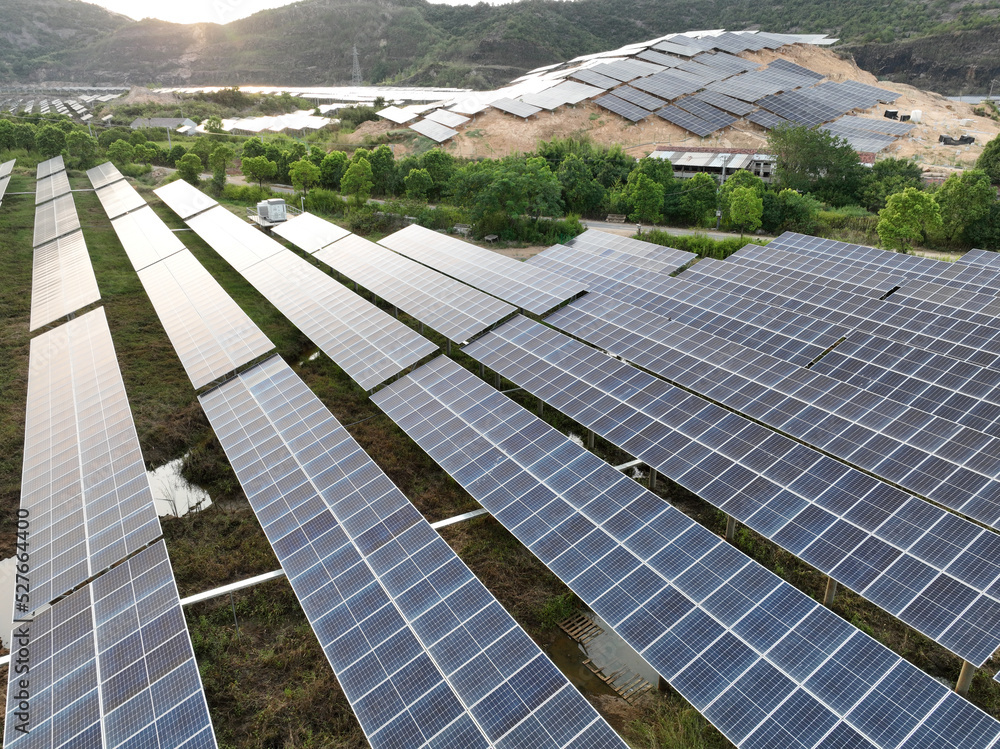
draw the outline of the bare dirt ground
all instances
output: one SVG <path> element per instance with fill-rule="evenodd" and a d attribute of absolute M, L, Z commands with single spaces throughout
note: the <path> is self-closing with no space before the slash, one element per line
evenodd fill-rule
<path fill-rule="evenodd" d="M 162 104 L 180 104 L 183 100 L 175 94 L 155 91 L 142 87 L 132 87 L 127 95 L 119 99 L 114 100 L 113 104 L 115 107 L 125 105 L 153 103 Z"/>
<path fill-rule="evenodd" d="M 642 157 L 659 146 L 689 146 L 731 148 L 764 148 L 768 134 L 761 128 L 742 119 L 727 130 L 700 138 L 654 116 L 635 125 L 589 102 L 563 107 L 553 112 L 542 112 L 525 120 L 490 109 L 473 117 L 446 147 L 457 156 L 469 158 L 494 158 L 533 150 L 539 141 L 570 137 L 586 137 L 596 144 L 607 145 L 619 144 L 633 156 Z M 921 109 L 922 119 L 910 133 L 882 152 L 878 156 L 916 159 L 930 176 L 943 178 L 956 169 L 969 168 L 974 164 L 986 142 L 1000 134 L 1000 122 L 974 115 L 972 105 L 949 101 L 939 94 L 923 91 L 905 84 L 878 81 L 874 75 L 862 70 L 851 60 L 842 58 L 830 48 L 796 45 L 777 51 L 746 52 L 741 56 L 764 64 L 780 57 L 825 75 L 833 81 L 853 80 L 895 91 L 902 96 L 891 106 L 906 114 Z M 401 128 L 397 125 L 383 121 L 362 124 L 350 139 L 357 142 Z M 973 135 L 977 140 L 972 146 L 950 147 L 938 143 L 938 135 Z M 884 106 L 858 115 L 880 119 Z M 409 150 L 397 145 L 397 156 Z"/>

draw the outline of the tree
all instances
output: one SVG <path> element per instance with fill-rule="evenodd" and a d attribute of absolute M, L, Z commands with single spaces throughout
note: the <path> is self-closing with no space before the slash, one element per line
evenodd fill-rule
<path fill-rule="evenodd" d="M 132 163 L 134 158 L 134 148 L 127 140 L 121 139 L 113 142 L 107 149 L 107 156 L 115 165 L 120 166 L 127 164 Z"/>
<path fill-rule="evenodd" d="M 46 158 L 52 158 L 59 155 L 66 146 L 66 134 L 59 128 L 52 125 L 44 125 L 38 128 L 35 138 L 35 144 L 38 151 Z"/>
<path fill-rule="evenodd" d="M 552 216 L 562 213 L 561 185 L 543 157 L 509 156 L 499 160 L 474 163 L 457 170 L 450 183 L 451 194 L 457 204 L 468 209 L 471 219 L 479 226 L 481 233 L 489 233 L 486 228 L 498 233 L 527 214 L 536 224 L 541 215 Z"/>
<path fill-rule="evenodd" d="M 135 163 L 148 164 L 152 162 L 155 157 L 157 152 L 155 144 L 151 142 L 147 142 L 147 143 L 135 146 L 133 149 Z"/>
<path fill-rule="evenodd" d="M 212 184 L 217 193 L 221 193 L 225 186 L 226 182 L 226 170 L 235 157 L 235 153 L 232 147 L 224 144 L 220 144 L 214 149 L 209 159 L 209 165 L 213 173 Z"/>
<path fill-rule="evenodd" d="M 66 140 L 67 151 L 72 158 L 76 159 L 77 166 L 84 169 L 89 168 L 93 163 L 98 153 L 99 145 L 97 141 L 86 132 L 79 130 L 75 130 L 67 135 Z"/>
<path fill-rule="evenodd" d="M 15 147 L 14 124 L 9 120 L 0 120 L 0 150 L 4 151 L 13 149 Z"/>
<path fill-rule="evenodd" d="M 242 160 L 242 164 L 241 171 L 245 178 L 251 181 L 256 181 L 261 188 L 264 182 L 273 180 L 278 170 L 276 162 L 270 160 L 265 156 L 248 157 L 244 156 Z"/>
<path fill-rule="evenodd" d="M 586 215 L 597 211 L 604 199 L 605 193 L 604 187 L 593 177 L 589 168 L 583 160 L 576 153 L 569 153 L 559 166 L 557 175 L 562 191 L 562 197 L 567 210 L 571 212 Z"/>
<path fill-rule="evenodd" d="M 179 144 L 172 147 L 167 154 L 166 161 L 169 166 L 176 166 L 176 162 L 184 156 L 188 151 L 181 145 Z"/>
<path fill-rule="evenodd" d="M 450 181 L 458 169 L 454 156 L 438 148 L 434 148 L 423 154 L 420 163 L 420 167 L 428 171 L 433 181 L 433 186 L 428 195 L 428 200 L 437 200 L 444 194 Z"/>
<path fill-rule="evenodd" d="M 176 167 L 181 178 L 194 185 L 198 184 L 203 165 L 201 159 L 194 153 L 189 152 L 176 162 Z"/>
<path fill-rule="evenodd" d="M 217 115 L 212 115 L 206 120 L 205 129 L 211 133 L 221 133 L 225 132 L 223 128 L 222 118 Z"/>
<path fill-rule="evenodd" d="M 878 160 L 863 178 L 859 197 L 861 203 L 868 211 L 877 212 L 885 207 L 886 198 L 895 193 L 901 192 L 907 187 L 921 187 L 922 171 L 918 165 L 910 160 L 891 158 Z"/>
<path fill-rule="evenodd" d="M 1000 185 L 1000 135 L 986 144 L 976 163 L 976 169 L 984 171 L 993 185 Z"/>
<path fill-rule="evenodd" d="M 630 214 L 630 219 L 638 223 L 656 223 L 662 218 L 661 211 L 664 200 L 664 187 L 638 169 L 630 174 L 626 184 L 626 192 L 631 209 Z"/>
<path fill-rule="evenodd" d="M 131 137 L 131 132 L 128 128 L 120 127 L 116 127 L 105 130 L 98 137 L 98 141 L 101 147 L 106 149 L 110 147 L 112 143 L 118 140 L 127 140 Z"/>
<path fill-rule="evenodd" d="M 702 226 L 707 216 L 716 210 L 718 185 L 712 176 L 704 173 L 699 173 L 688 179 L 682 181 L 680 189 L 667 196 L 668 215 L 670 222 L 693 226 Z"/>
<path fill-rule="evenodd" d="M 864 174 L 864 169 L 857 154 L 849 143 L 826 132 L 803 127 L 781 126 L 770 131 L 768 139 L 768 150 L 776 156 L 776 177 L 779 188 L 812 193 L 822 200 L 837 206 L 856 203 Z"/>
<path fill-rule="evenodd" d="M 764 232 L 776 234 L 785 231 L 794 231 L 807 234 L 815 233 L 818 213 L 822 205 L 812 197 L 787 189 L 777 193 L 768 190 L 763 197 L 763 213 L 761 219 L 761 227 Z"/>
<path fill-rule="evenodd" d="M 428 193 L 433 188 L 433 180 L 429 173 L 426 169 L 419 168 L 411 170 L 407 176 L 403 180 L 405 185 L 407 198 L 414 200 L 426 200 Z"/>
<path fill-rule="evenodd" d="M 624 152 L 618 144 L 608 149 L 597 151 L 591 159 L 590 165 L 594 178 L 607 189 L 611 188 L 617 183 L 624 183 L 636 165 L 636 160 Z"/>
<path fill-rule="evenodd" d="M 372 151 L 368 159 L 372 169 L 373 193 L 383 196 L 390 194 L 395 175 L 395 164 L 393 152 L 387 144 L 381 144 Z"/>
<path fill-rule="evenodd" d="M 729 202 L 730 224 L 740 229 L 742 239 L 745 231 L 753 232 L 760 228 L 763 209 L 763 200 L 752 187 L 737 187 L 731 191 Z"/>
<path fill-rule="evenodd" d="M 941 227 L 940 209 L 932 196 L 909 186 L 902 192 L 889 197 L 885 208 L 879 212 L 879 221 L 876 227 L 881 243 L 888 248 L 906 253 L 915 242 L 923 241 L 928 231 L 940 231 Z"/>
<path fill-rule="evenodd" d="M 265 155 L 265 148 L 263 144 L 259 139 L 253 138 L 244 141 L 242 149 L 241 158 L 251 158 Z"/>
<path fill-rule="evenodd" d="M 289 173 L 292 184 L 296 190 L 308 194 L 309 188 L 316 184 L 319 180 L 321 172 L 320 168 L 307 159 L 300 159 L 289 166 Z"/>
<path fill-rule="evenodd" d="M 321 186 L 327 189 L 336 190 L 340 188 L 341 180 L 348 167 L 348 160 L 346 154 L 340 151 L 333 151 L 325 156 L 320 166 L 320 182 Z"/>
<path fill-rule="evenodd" d="M 343 192 L 354 197 L 355 205 L 360 206 L 368 201 L 373 185 L 371 164 L 366 159 L 362 158 L 356 162 L 351 164 L 341 180 L 341 188 Z"/>
<path fill-rule="evenodd" d="M 941 234 L 950 246 L 955 239 L 965 236 L 967 228 L 987 219 L 991 207 L 996 201 L 996 194 L 985 171 L 977 169 L 960 174 L 952 173 L 933 196 L 941 211 Z"/>
<path fill-rule="evenodd" d="M 35 134 L 36 130 L 34 126 L 28 123 L 20 123 L 14 126 L 14 135 L 15 147 L 27 150 L 33 150 L 35 147 Z"/>
<path fill-rule="evenodd" d="M 763 200 L 766 189 L 763 180 L 745 169 L 741 169 L 732 173 L 720 187 L 718 191 L 718 207 L 721 212 L 721 222 L 723 226 L 736 228 L 737 224 L 733 223 L 730 213 L 730 207 L 731 197 L 734 191 L 739 188 L 751 188 L 757 196 Z"/>

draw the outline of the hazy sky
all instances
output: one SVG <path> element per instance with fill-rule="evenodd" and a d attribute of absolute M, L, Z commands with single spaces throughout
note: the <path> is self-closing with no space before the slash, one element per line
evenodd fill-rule
<path fill-rule="evenodd" d="M 137 19 L 149 17 L 180 23 L 208 22 L 225 23 L 250 15 L 261 10 L 290 4 L 298 0 L 169 0 L 165 2 L 161 0 L 85 0 L 113 11 Z M 435 2 L 453 4 L 472 4 L 480 0 L 429 0 Z M 510 0 L 485 0 L 493 4 Z"/>

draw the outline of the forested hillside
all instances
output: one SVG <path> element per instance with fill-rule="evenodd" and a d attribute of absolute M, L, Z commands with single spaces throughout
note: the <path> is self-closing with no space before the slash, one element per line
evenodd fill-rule
<path fill-rule="evenodd" d="M 231 84 L 332 85 L 350 80 L 353 46 L 357 44 L 364 78 L 368 83 L 400 83 L 481 88 L 501 84 L 531 68 L 673 32 L 709 28 L 760 28 L 771 32 L 827 33 L 857 45 L 891 45 L 879 57 L 883 75 L 894 75 L 895 45 L 935 33 L 954 32 L 997 38 L 999 2 L 982 3 L 904 0 L 884 5 L 860 0 L 793 0 L 763 4 L 736 0 L 529 0 L 498 6 L 452 6 L 417 0 L 307 0 L 220 26 L 215 24 L 180 25 L 150 20 L 134 22 L 78 0 L 7 0 L 0 5 L 0 80 L 130 84 Z M 955 88 L 966 78 L 961 65 L 944 66 L 934 80 L 941 89 Z"/>

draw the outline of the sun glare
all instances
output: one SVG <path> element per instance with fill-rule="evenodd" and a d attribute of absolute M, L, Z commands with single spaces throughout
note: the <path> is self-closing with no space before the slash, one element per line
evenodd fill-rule
<path fill-rule="evenodd" d="M 298 0 L 173 0 L 169 3 L 164 3 L 159 0 L 86 0 L 92 3 L 137 20 L 145 18 L 154 18 L 176 23 L 215 23 L 224 24 L 245 17 L 262 10 L 288 5 Z"/>

